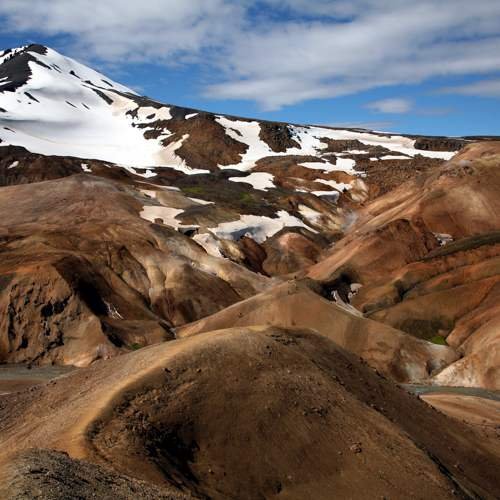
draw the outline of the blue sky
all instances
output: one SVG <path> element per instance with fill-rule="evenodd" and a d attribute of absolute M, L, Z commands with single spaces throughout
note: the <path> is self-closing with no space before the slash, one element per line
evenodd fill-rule
<path fill-rule="evenodd" d="M 114 79 L 160 101 L 229 114 L 293 122 L 363 127 L 412 133 L 455 135 L 500 135 L 500 1 L 496 0 L 327 0 L 152 0 L 140 3 L 123 0 L 109 0 L 97 3 L 90 0 L 3 0 L 0 4 L 0 47 L 7 48 L 33 42 L 42 43 L 94 67 Z"/>

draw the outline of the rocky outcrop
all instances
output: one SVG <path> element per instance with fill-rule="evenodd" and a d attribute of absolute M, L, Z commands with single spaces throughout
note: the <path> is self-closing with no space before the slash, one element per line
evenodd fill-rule
<path fill-rule="evenodd" d="M 293 273 L 298 272 L 308 267 L 317 262 L 322 251 L 328 244 L 324 239 L 316 238 L 314 234 L 304 230 L 297 229 L 293 231 L 284 230 L 278 233 L 266 241 L 264 245 L 266 253 L 266 257 L 262 264 L 265 271 L 268 275 L 273 276 L 287 275 Z"/>
<path fill-rule="evenodd" d="M 239 163 L 248 146 L 227 135 L 224 127 L 217 122 L 214 115 L 203 113 L 191 120 L 180 119 L 162 120 L 138 126 L 147 129 L 144 134 L 147 139 L 156 138 L 165 133 L 169 136 L 161 142 L 166 147 L 181 140 L 179 147 L 174 152 L 192 168 L 207 169 L 211 171 L 218 170 L 218 165 L 229 165 Z M 185 142 L 182 138 L 188 138 Z"/>
<path fill-rule="evenodd" d="M 0 494 L 5 498 L 70 498 L 76 495 L 81 498 L 116 498 L 120 499 L 131 498 L 143 500 L 193 500 L 193 496 L 182 493 L 172 488 L 164 488 L 119 474 L 108 467 L 90 463 L 85 461 L 73 459 L 66 453 L 50 450 L 31 450 L 15 458 L 4 471 L 5 479 L 0 486 Z"/>
<path fill-rule="evenodd" d="M 260 132 L 259 136 L 261 140 L 268 144 L 271 150 L 275 152 L 285 152 L 290 148 L 300 148 L 300 144 L 293 139 L 293 135 L 288 124 L 268 122 L 261 122 L 260 127 Z"/>
<path fill-rule="evenodd" d="M 326 144 L 326 148 L 323 152 L 330 153 L 338 153 L 351 150 L 366 150 L 367 146 L 358 140 L 344 140 L 338 139 L 322 138 L 322 142 Z"/>
<path fill-rule="evenodd" d="M 415 142 L 414 146 L 416 149 L 430 151 L 458 151 L 467 145 L 468 141 L 461 139 L 456 139 L 445 137 L 418 137 Z"/>
<path fill-rule="evenodd" d="M 444 160 L 432 158 L 424 158 L 420 156 L 416 156 L 412 158 L 402 159 L 380 159 L 377 161 L 372 161 L 368 158 L 361 158 L 357 160 L 356 169 L 363 171 L 366 175 L 365 179 L 369 187 L 370 198 L 372 199 L 394 190 L 406 182 L 432 172 L 436 170 L 445 163 Z"/>

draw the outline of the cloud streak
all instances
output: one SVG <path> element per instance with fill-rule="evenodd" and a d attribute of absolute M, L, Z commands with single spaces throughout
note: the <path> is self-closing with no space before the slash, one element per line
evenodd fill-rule
<path fill-rule="evenodd" d="M 371 110 L 379 113 L 394 114 L 404 114 L 410 112 L 413 108 L 413 103 L 411 100 L 402 98 L 389 98 L 372 102 L 366 105 L 367 108 Z"/>
<path fill-rule="evenodd" d="M 442 88 L 439 92 L 445 94 L 451 94 L 481 97 L 491 97 L 495 98 L 500 97 L 500 78 L 494 79 L 484 80 L 460 86 Z"/>
<path fill-rule="evenodd" d="M 262 0 L 258 1 L 242 0 L 150 0 L 140 4 L 115 0 L 97 3 L 89 0 L 73 0 L 69 9 L 66 0 L 2 0 L 0 10 L 5 30 L 70 36 L 74 50 L 90 59 L 111 63 L 122 62 L 153 62 L 172 65 L 193 62 L 206 64 L 213 77 L 203 92 L 206 97 L 221 99 L 242 99 L 256 101 L 263 110 L 274 110 L 308 100 L 335 97 L 391 85 L 414 84 L 437 77 L 478 74 L 491 75 L 500 69 L 500 2 L 496 0 L 375 0 Z"/>

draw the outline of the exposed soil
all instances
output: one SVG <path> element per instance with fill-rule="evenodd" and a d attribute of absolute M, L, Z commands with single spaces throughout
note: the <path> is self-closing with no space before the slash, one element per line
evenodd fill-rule
<path fill-rule="evenodd" d="M 500 494 L 497 472 L 499 465 L 498 445 L 485 430 L 477 430 L 440 414 L 379 375 L 326 338 L 310 332 L 259 327 L 209 333 L 148 348 L 82 370 L 34 390 L 0 399 L 0 422 L 2 426 L 0 474 L 12 474 L 12 455 L 34 446 L 67 451 L 71 457 L 96 463 L 114 470 L 109 483 L 129 486 L 122 476 L 145 480 L 155 486 L 212 498 L 272 498 L 285 495 L 289 498 L 331 498 L 331 493 L 358 498 L 388 497 L 437 498 L 466 497 L 473 494 L 492 498 Z M 85 464 L 49 456 L 50 467 L 67 471 L 50 477 L 54 485 L 68 477 L 80 478 L 86 470 Z M 99 479 L 102 469 L 91 468 L 89 477 Z M 148 498 L 149 491 L 138 491 L 137 498 Z M 56 415 L 50 407 L 58 407 Z"/>
<path fill-rule="evenodd" d="M 276 152 L 285 152 L 288 148 L 298 147 L 300 150 L 300 145 L 293 139 L 293 135 L 288 124 L 282 124 L 271 122 L 261 122 L 261 130 L 259 135 L 260 139 L 267 143 L 272 150 Z"/>

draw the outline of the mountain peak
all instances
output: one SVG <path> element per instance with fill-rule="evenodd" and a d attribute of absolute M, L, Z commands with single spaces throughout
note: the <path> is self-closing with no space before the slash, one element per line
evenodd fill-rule
<path fill-rule="evenodd" d="M 100 73 L 44 45 L 34 44 L 2 52 L 0 62 L 0 140 L 5 144 L 23 146 L 35 153 L 93 158 L 136 167 L 168 166 L 192 173 L 232 166 L 247 169 L 262 157 L 287 154 L 316 155 L 332 140 L 358 141 L 357 149 L 363 149 L 363 145 L 378 145 L 396 154 L 423 155 L 433 157 L 450 158 L 452 151 L 416 150 L 414 138 L 350 130 L 337 130 L 319 127 L 304 127 L 223 116 L 162 104 L 134 93 L 131 89 L 113 81 Z M 210 138 L 210 147 L 204 149 L 203 142 Z"/>

